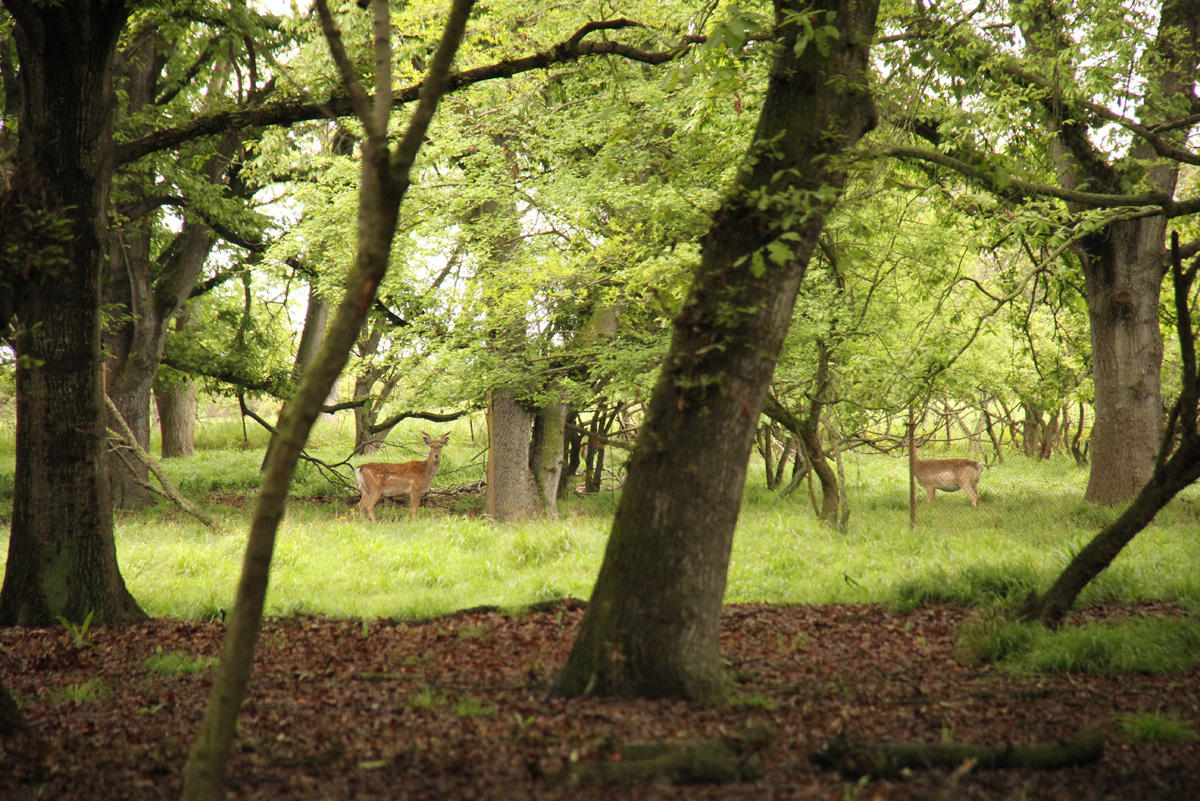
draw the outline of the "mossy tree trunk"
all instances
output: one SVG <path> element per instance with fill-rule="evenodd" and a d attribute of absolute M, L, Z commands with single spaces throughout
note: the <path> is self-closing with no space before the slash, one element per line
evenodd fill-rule
<path fill-rule="evenodd" d="M 79 623 L 91 613 L 96 621 L 138 620 L 145 617 L 126 588 L 117 566 L 110 487 L 104 466 L 107 443 L 101 362 L 100 285 L 108 251 L 108 202 L 114 168 L 113 125 L 115 102 L 112 75 L 117 42 L 129 14 L 124 2 L 60 4 L 15 0 L 4 5 L 15 22 L 13 33 L 19 57 L 20 122 L 15 166 L 0 202 L 0 290 L 13 317 L 17 401 L 16 464 L 11 535 L 0 605 L 0 624 L 53 625 L 60 616 Z"/>
<path fill-rule="evenodd" d="M 754 137 L 735 183 L 701 243 L 701 259 L 686 303 L 676 319 L 672 343 L 635 448 L 598 579 L 571 654 L 554 688 L 559 695 L 616 695 L 710 699 L 724 694 L 719 659 L 719 621 L 734 530 L 742 497 L 748 459 L 765 392 L 790 321 L 797 291 L 828 211 L 840 193 L 845 177 L 840 155 L 875 124 L 874 109 L 867 86 L 867 54 L 875 28 L 878 0 L 825 0 L 813 4 L 775 0 L 776 55 Z M 797 47 L 802 30 L 817 34 Z"/>

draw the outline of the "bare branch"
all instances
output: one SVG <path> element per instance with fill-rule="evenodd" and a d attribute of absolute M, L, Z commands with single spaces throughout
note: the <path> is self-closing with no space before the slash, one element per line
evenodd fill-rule
<path fill-rule="evenodd" d="M 327 41 L 331 56 L 338 71 L 340 79 L 348 94 L 349 103 L 355 115 L 369 132 L 382 135 L 377 129 L 368 103 L 368 99 L 357 77 L 356 73 L 343 45 L 340 32 L 333 18 L 326 0 L 316 0 L 316 6 L 320 19 L 323 33 Z"/>

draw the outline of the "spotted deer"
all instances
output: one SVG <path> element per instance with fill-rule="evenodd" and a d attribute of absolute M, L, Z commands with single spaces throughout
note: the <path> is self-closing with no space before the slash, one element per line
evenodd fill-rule
<path fill-rule="evenodd" d="M 448 433 L 437 439 L 422 431 L 425 443 L 430 449 L 426 459 L 399 463 L 366 463 L 355 468 L 357 485 L 362 494 L 358 505 L 360 514 L 376 521 L 374 509 L 380 498 L 408 495 L 413 519 L 416 519 L 422 496 L 428 488 L 439 468 L 441 451 L 448 442 Z"/>
<path fill-rule="evenodd" d="M 966 459 L 932 459 L 928 460 L 916 459 L 914 463 L 914 470 L 917 481 L 926 489 L 927 500 L 932 501 L 935 495 L 935 490 L 950 491 L 963 490 L 970 500 L 971 506 L 977 506 L 979 500 L 978 485 L 982 470 L 986 465 L 977 461 Z"/>

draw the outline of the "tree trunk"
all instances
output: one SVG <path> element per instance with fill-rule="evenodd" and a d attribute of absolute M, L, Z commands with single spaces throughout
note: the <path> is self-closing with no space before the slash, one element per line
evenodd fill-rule
<path fill-rule="evenodd" d="M 354 408 L 355 434 L 354 453 L 366 455 L 377 453 L 388 432 L 374 432 L 373 428 L 377 420 L 382 401 L 372 395 L 376 383 L 385 371 L 372 365 L 367 365 L 356 372 L 354 378 L 354 398 L 365 398 L 367 402 Z M 376 322 L 360 338 L 356 346 L 361 359 L 376 353 L 382 338 L 382 323 Z"/>
<path fill-rule="evenodd" d="M 390 62 L 388 9 L 385 0 L 372 0 L 377 56 L 384 73 L 377 77 L 374 106 L 369 115 L 360 102 L 360 120 L 368 136 L 363 147 L 355 262 L 346 280 L 346 290 L 318 356 L 279 417 L 280 435 L 256 502 L 233 610 L 199 733 L 184 770 L 183 801 L 213 801 L 224 796 L 221 789 L 239 711 L 249 679 L 255 644 L 258 636 L 276 534 L 284 512 L 288 490 L 303 445 L 357 337 L 387 267 L 401 201 L 411 181 L 411 169 L 439 99 L 448 86 L 451 62 L 464 33 L 472 0 L 456 0 L 408 126 L 394 153 L 388 150 L 387 123 L 391 113 L 390 76 L 385 68 Z M 343 80 L 352 79 L 354 72 L 335 32 L 328 6 L 320 0 L 317 6 Z M 361 86 L 354 85 L 357 98 L 366 96 Z"/>
<path fill-rule="evenodd" d="M 1084 263 L 1092 352 L 1095 420 L 1091 442 L 1091 466 L 1085 499 L 1096 504 L 1116 505 L 1129 500 L 1144 486 L 1152 471 L 1163 422 L 1160 376 L 1163 354 L 1159 304 L 1165 254 L 1165 219 L 1157 217 L 1109 225 L 1103 240 L 1089 248 Z"/>
<path fill-rule="evenodd" d="M 552 515 L 557 513 L 557 502 L 564 469 L 565 429 L 567 413 L 567 405 L 556 402 L 547 402 L 535 415 L 531 448 L 531 471 L 541 497 L 541 510 Z"/>
<path fill-rule="evenodd" d="M 508 387 L 495 389 L 491 394 L 489 406 L 489 422 L 488 512 L 499 521 L 512 521 L 529 517 L 544 511 L 543 500 L 536 480 L 530 468 L 530 450 L 534 416 L 517 401 L 514 390 Z"/>
<path fill-rule="evenodd" d="M 163 384 L 155 388 L 154 395 L 160 422 L 160 430 L 162 459 L 190 456 L 194 453 L 194 441 L 197 406 L 197 392 L 195 382 L 189 379 Z"/>
<path fill-rule="evenodd" d="M 1176 451 L 1157 476 L 1145 484 L 1134 500 L 1121 516 L 1098 534 L 1075 556 L 1049 589 L 1042 595 L 1029 597 L 1020 615 L 1026 619 L 1039 621 L 1050 626 L 1058 625 L 1086 586 L 1116 558 L 1124 547 L 1153 520 L 1157 513 L 1180 491 L 1200 479 L 1200 440 L 1193 439 Z"/>
<path fill-rule="evenodd" d="M 22 104 L 17 158 L 8 191 L 0 202 L 0 271 L 14 287 L 17 419 L 14 500 L 8 559 L 0 602 L 0 624 L 54 625 L 59 615 L 79 623 L 90 613 L 96 621 L 121 621 L 145 618 L 123 583 L 117 565 L 110 491 L 104 466 L 107 443 L 101 367 L 100 284 L 106 261 L 108 197 L 114 167 L 112 67 L 116 45 L 128 11 L 122 3 L 48 4 L 18 0 L 4 4 L 16 23 L 14 32 L 19 54 Z"/>
<path fill-rule="evenodd" d="M 1022 428 L 1022 447 L 1023 453 L 1027 458 L 1036 459 L 1040 456 L 1044 422 L 1042 412 L 1031 403 L 1025 401 L 1022 405 L 1024 412 Z"/>
<path fill-rule="evenodd" d="M 103 287 L 103 299 L 114 322 L 104 333 L 107 376 L 106 391 L 135 436 L 138 447 L 149 450 L 151 398 L 169 327 L 191 295 L 215 240 L 209 225 L 196 220 L 196 212 L 188 211 L 181 230 L 159 248 L 153 247 L 154 223 L 146 216 L 129 220 L 113 230 L 110 264 Z M 120 89 L 131 114 L 153 105 L 160 88 L 164 61 L 160 52 L 171 45 L 154 35 L 139 47 L 131 48 L 129 58 L 123 62 Z M 132 465 L 112 453 L 108 462 L 115 506 L 132 509 L 147 503 L 153 495 L 145 487 L 148 476 L 142 463 Z M 214 150 L 210 146 L 193 159 L 207 160 L 202 174 L 213 186 L 222 184 L 227 168 L 241 143 L 240 132 L 225 133 Z M 152 167 L 134 164 L 122 172 L 120 181 L 123 192 L 153 194 L 156 177 Z M 219 69 L 210 86 L 215 90 L 224 78 Z"/>
<path fill-rule="evenodd" d="M 1082 265 L 1089 317 L 1095 394 L 1091 465 L 1085 500 L 1114 506 L 1132 498 L 1151 477 L 1162 424 L 1161 381 L 1162 343 L 1158 307 L 1165 262 L 1165 219 L 1163 215 L 1110 222 L 1073 248 Z M 1180 162 L 1159 158 L 1152 143 L 1138 137 L 1124 159 L 1112 162 L 1081 132 L 1078 120 L 1064 119 L 1065 107 L 1053 107 L 1051 152 L 1060 181 L 1066 188 L 1121 193 L 1137 183 L 1170 197 L 1175 193 Z M 1175 98 L 1194 97 L 1195 71 L 1200 43 L 1200 9 L 1196 0 L 1163 0 L 1156 36 L 1143 52 L 1149 78 L 1153 83 L 1136 115 L 1146 126 L 1177 118 Z M 1068 34 L 1060 10 L 1047 0 L 1030 3 L 1022 25 L 1027 48 L 1050 64 L 1060 59 Z M 1072 212 L 1086 211 L 1084 204 L 1067 203 Z"/>
<path fill-rule="evenodd" d="M 622 695 L 711 699 L 724 696 L 719 655 L 719 621 L 729 559 L 755 428 L 799 288 L 826 214 L 845 180 L 835 157 L 874 125 L 874 110 L 867 89 L 867 53 L 875 28 L 877 1 L 801 3 L 797 0 L 775 0 L 777 50 L 755 135 L 734 187 L 714 215 L 712 226 L 701 242 L 701 259 L 686 303 L 676 319 L 671 347 L 649 404 L 645 426 L 641 428 L 596 585 L 570 656 L 554 690 L 559 695 Z M 797 46 L 800 15 L 816 30 L 835 25 L 840 36 Z"/>
<path fill-rule="evenodd" d="M 1177 233 L 1173 238 L 1172 260 L 1177 334 L 1180 347 L 1181 375 L 1181 390 L 1170 416 L 1170 427 L 1160 441 L 1160 450 L 1151 477 L 1120 517 L 1102 531 L 1074 557 L 1048 591 L 1041 596 L 1031 595 L 1020 612 L 1024 618 L 1038 620 L 1048 625 L 1057 625 L 1089 582 L 1109 565 L 1123 549 L 1179 491 L 1200 479 L 1200 426 L 1197 421 L 1200 410 L 1200 378 L 1197 374 L 1196 339 L 1191 317 L 1190 289 L 1200 270 L 1200 257 L 1185 271 L 1180 260 Z"/>

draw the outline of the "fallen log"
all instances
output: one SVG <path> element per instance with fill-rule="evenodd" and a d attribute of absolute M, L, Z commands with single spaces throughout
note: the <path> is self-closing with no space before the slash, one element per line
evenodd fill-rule
<path fill-rule="evenodd" d="M 949 743 L 852 743 L 843 738 L 831 738 L 820 748 L 810 754 L 811 761 L 823 768 L 837 771 L 846 779 L 865 777 L 874 779 L 893 778 L 908 770 L 939 768 L 954 769 L 970 761 L 975 769 L 1023 768 L 1037 770 L 1046 770 L 1091 763 L 1099 759 L 1102 752 L 1102 741 L 1098 734 L 1082 734 L 1070 739 L 1051 744 L 986 746 Z"/>
<path fill-rule="evenodd" d="M 694 742 L 653 742 L 624 744 L 604 758 L 570 763 L 562 780 L 570 786 L 591 785 L 606 786 L 640 784 L 711 784 L 752 781 L 762 776 L 763 770 L 758 754 L 773 736 L 767 726 L 751 726 L 739 734 Z"/>

